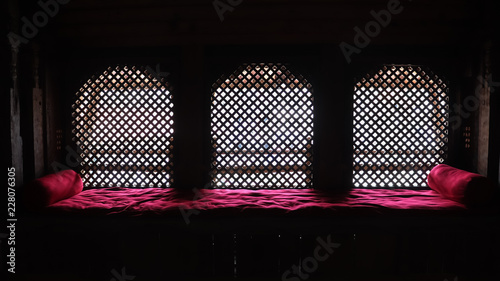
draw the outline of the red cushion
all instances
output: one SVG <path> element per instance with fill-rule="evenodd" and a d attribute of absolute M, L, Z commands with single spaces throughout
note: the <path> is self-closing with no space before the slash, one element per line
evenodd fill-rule
<path fill-rule="evenodd" d="M 83 190 L 83 183 L 79 174 L 78 174 L 72 170 L 65 170 L 45 176 L 35 180 L 29 185 L 27 187 L 25 193 L 27 206 L 31 208 L 42 207 L 48 206 L 61 200 L 69 198 L 79 193 Z"/>
<path fill-rule="evenodd" d="M 489 202 L 491 199 L 495 190 L 493 184 L 485 177 L 479 174 L 473 173 L 455 168 L 444 164 L 439 164 L 433 168 L 428 176 L 428 186 L 439 193 L 444 197 L 467 205 L 481 205 Z"/>
<path fill-rule="evenodd" d="M 188 192 L 171 188 L 148 188 L 140 189 L 114 188 L 88 189 L 70 198 L 53 204 L 45 209 L 50 213 L 58 213 L 84 215 L 103 215 L 136 217 L 143 216 L 180 217 L 187 221 L 202 217 L 259 216 L 274 216 L 285 217 L 306 216 L 319 217 L 328 216 L 335 217 L 346 216 L 420 214 L 459 214 L 467 210 L 466 205 L 443 198 L 434 190 L 380 189 L 354 189 L 342 194 L 334 194 L 318 190 L 308 189 L 261 189 L 257 190 L 237 189 L 201 189 L 194 192 Z"/>

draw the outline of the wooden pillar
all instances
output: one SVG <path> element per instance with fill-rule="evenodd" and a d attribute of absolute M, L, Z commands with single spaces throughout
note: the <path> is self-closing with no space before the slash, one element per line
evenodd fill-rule
<path fill-rule="evenodd" d="M 203 73 L 204 69 L 203 58 L 203 47 L 196 45 L 183 46 L 182 54 L 181 87 L 176 89 L 174 93 L 174 113 L 176 114 L 174 128 L 174 146 L 174 187 L 185 189 L 201 188 L 206 184 L 207 178 L 206 160 L 204 157 L 205 152 L 203 147 L 204 141 L 204 117 L 206 113 L 204 103 Z"/>
<path fill-rule="evenodd" d="M 488 168 L 489 139 L 490 119 L 490 88 L 487 81 L 487 78 L 489 74 L 485 65 L 488 55 L 488 49 L 484 48 L 481 60 L 482 60 L 479 76 L 482 78 L 475 82 L 477 83 L 475 93 L 479 100 L 478 122 L 477 137 L 478 142 L 477 145 L 477 169 L 480 174 L 487 176 Z"/>
<path fill-rule="evenodd" d="M 34 55 L 34 87 L 32 92 L 33 124 L 33 160 L 34 178 L 42 177 L 45 171 L 44 160 L 44 133 L 43 102 L 43 92 L 39 84 L 40 79 L 39 76 L 39 55 L 38 48 L 35 44 Z"/>
<path fill-rule="evenodd" d="M 10 165 L 15 168 L 16 176 L 16 186 L 22 186 L 24 177 L 23 174 L 23 141 L 21 135 L 21 121 L 20 102 L 19 93 L 18 74 L 19 44 L 15 42 L 11 42 L 11 83 L 9 99 L 10 107 L 10 131 L 11 153 L 11 161 Z M 16 1 L 9 1 L 9 9 L 11 17 L 12 31 L 15 33 L 19 31 L 18 24 L 19 15 Z"/>
<path fill-rule="evenodd" d="M 314 140 L 315 144 L 314 159 L 314 188 L 319 189 L 341 191 L 349 188 L 352 184 L 352 123 L 351 119 L 352 113 L 352 80 L 346 75 L 344 59 L 341 53 L 337 51 L 338 47 L 331 45 L 324 45 L 322 48 L 320 72 L 320 82 L 315 89 L 315 117 Z"/>
<path fill-rule="evenodd" d="M 490 111 L 490 131 L 489 147 L 488 170 L 488 177 L 493 181 L 497 183 L 500 188 L 500 113 L 498 109 L 500 108 L 500 47 L 500 38 L 495 41 L 490 49 L 491 51 L 489 62 L 491 63 L 488 83 L 489 88 L 491 105 L 490 106 L 493 110 Z"/>

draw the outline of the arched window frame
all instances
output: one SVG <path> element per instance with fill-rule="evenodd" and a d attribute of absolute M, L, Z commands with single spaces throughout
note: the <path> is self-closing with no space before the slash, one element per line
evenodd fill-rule
<path fill-rule="evenodd" d="M 282 188 L 312 188 L 313 133 L 314 113 L 312 85 L 301 75 L 291 71 L 288 66 L 278 63 L 253 63 L 240 65 L 231 75 L 223 75 L 212 85 L 211 108 L 211 188 L 259 188 L 263 189 Z M 259 112 L 255 116 L 244 110 L 238 110 L 237 102 L 242 107 L 248 107 Z M 223 131 L 234 132 L 240 130 L 239 136 L 231 133 L 225 135 L 228 139 L 222 139 L 224 135 Z M 250 137 L 256 141 L 237 140 L 242 135 Z M 224 102 L 237 109 L 229 109 L 224 113 Z M 292 112 L 297 113 L 297 107 L 302 102 L 301 114 L 289 114 Z M 234 114 L 245 115 L 247 112 L 250 116 L 244 117 L 232 118 Z M 281 130 L 286 136 L 277 136 L 275 130 Z M 239 96 L 231 91 L 235 90 L 241 91 Z M 284 111 L 277 113 L 276 108 Z M 295 133 L 291 132 L 292 128 L 296 129 Z M 287 119 L 286 114 L 290 115 Z"/>
<path fill-rule="evenodd" d="M 141 188 L 148 187 L 171 187 L 173 182 L 173 114 L 172 89 L 165 79 L 151 73 L 145 67 L 127 66 L 118 65 L 96 74 L 86 81 L 77 92 L 72 115 L 73 138 L 80 153 L 81 161 L 79 171 L 86 188 L 112 187 L 112 186 Z"/>
<path fill-rule="evenodd" d="M 448 151 L 449 101 L 449 82 L 432 72 L 428 67 L 412 65 L 383 65 L 376 70 L 368 73 L 357 80 L 354 86 L 353 123 L 353 187 L 382 188 L 427 188 L 427 175 L 434 166 L 445 161 Z"/>

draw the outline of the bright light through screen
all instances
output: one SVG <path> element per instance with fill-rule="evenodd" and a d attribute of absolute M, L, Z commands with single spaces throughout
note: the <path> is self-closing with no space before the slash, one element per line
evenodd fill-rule
<path fill-rule="evenodd" d="M 442 162 L 445 155 L 447 138 L 447 86 L 439 80 L 430 79 L 423 70 L 410 67 L 395 67 L 382 70 L 367 79 L 357 83 L 354 88 L 355 94 L 353 117 L 353 146 L 354 150 L 353 161 L 353 183 L 355 187 L 419 187 L 426 186 L 426 177 L 431 168 L 435 165 Z"/>
<path fill-rule="evenodd" d="M 133 67 L 119 67 L 109 68 L 102 74 L 94 77 L 84 84 L 77 94 L 77 100 L 74 105 L 74 130 L 76 142 L 82 152 L 81 175 L 86 187 L 106 187 L 110 186 L 131 187 L 169 187 L 172 182 L 172 165 L 171 161 L 173 134 L 173 116 L 171 94 L 166 83 L 158 80 L 145 70 Z"/>
<path fill-rule="evenodd" d="M 258 67 L 249 71 L 243 70 L 239 78 L 242 82 L 246 77 L 249 81 L 254 79 L 272 86 L 266 87 L 253 86 L 249 87 L 219 87 L 214 90 L 211 115 L 212 123 L 212 128 L 211 132 L 214 151 L 213 163 L 215 170 L 213 177 L 214 187 L 241 188 L 302 188 L 310 186 L 310 178 L 311 154 L 313 131 L 312 123 L 313 117 L 313 104 L 311 91 L 301 83 L 297 86 L 300 82 L 276 83 L 277 69 Z M 226 80 L 224 85 L 238 84 L 230 80 Z M 289 85 L 295 83 L 293 87 Z"/>

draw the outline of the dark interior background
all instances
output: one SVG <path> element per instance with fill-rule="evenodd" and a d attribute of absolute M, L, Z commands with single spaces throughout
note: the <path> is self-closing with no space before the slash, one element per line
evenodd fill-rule
<path fill-rule="evenodd" d="M 389 0 L 219 0 L 223 3 L 239 3 L 220 20 L 212 0 L 65 0 L 41 0 L 45 3 L 58 3 L 58 9 L 27 43 L 12 47 L 8 36 L 2 37 L 0 78 L 4 119 L 2 135 L 7 144 L 2 153 L 6 167 L 16 167 L 16 186 L 21 187 L 35 178 L 54 172 L 54 167 L 77 168 L 67 148 L 76 148 L 72 138 L 71 107 L 79 87 L 94 74 L 116 64 L 149 66 L 170 73 L 166 80 L 173 86 L 175 119 L 174 150 L 174 187 L 187 189 L 203 187 L 209 180 L 210 158 L 210 98 L 212 84 L 223 74 L 229 74 L 243 63 L 278 62 L 289 65 L 312 84 L 314 92 L 314 188 L 338 191 L 350 188 L 352 173 L 352 130 L 353 86 L 357 78 L 383 64 L 402 64 L 425 65 L 450 82 L 450 117 L 458 116 L 453 105 L 464 107 L 464 100 L 474 95 L 479 82 L 477 77 L 492 77 L 493 87 L 481 89 L 480 108 L 471 112 L 458 129 L 449 130 L 449 153 L 446 162 L 456 167 L 480 173 L 499 184 L 500 148 L 500 25 L 495 0 L 400 0 L 402 12 L 391 16 L 391 20 L 348 64 L 339 46 L 342 41 L 354 46 L 355 26 L 364 29 L 366 24 L 374 20 L 370 12 L 386 10 Z M 247 273 L 259 269 L 268 274 L 276 255 L 292 265 L 311 254 L 316 244 L 316 235 L 334 233 L 343 244 L 337 254 L 322 267 L 323 272 L 362 276 L 358 280 L 443 280 L 445 276 L 452 280 L 451 272 L 471 272 L 469 280 L 495 280 L 476 276 L 498 273 L 498 214 L 452 218 L 424 214 L 416 217 L 399 216 L 375 219 L 357 217 L 335 220 L 307 217 L 292 219 L 269 217 L 254 219 L 259 227 L 252 228 L 245 219 L 200 220 L 199 228 L 168 222 L 169 218 L 117 220 L 107 218 L 62 216 L 55 220 L 43 216 L 24 216 L 18 225 L 18 264 L 28 275 L 27 280 L 110 280 L 112 267 L 119 271 L 124 265 L 141 280 L 174 279 L 170 272 L 193 273 L 195 280 L 215 272 L 213 280 L 233 280 L 237 225 L 244 227 L 238 234 L 240 257 L 248 261 Z M 27 21 L 33 22 L 33 16 L 43 10 L 36 0 L 7 0 L 1 2 L 0 19 L 3 34 L 22 34 Z M 419 275 L 426 272 L 440 273 L 426 279 Z M 400 279 L 409 273 L 418 274 L 414 279 Z M 65 278 L 77 274 L 90 277 L 85 279 Z M 55 277 L 63 267 L 68 274 Z M 379 272 L 379 279 L 374 279 L 372 272 Z M 387 273 L 401 273 L 387 279 Z M 46 279 L 39 277 L 44 271 Z"/>
<path fill-rule="evenodd" d="M 241 63 L 264 62 L 279 62 L 289 64 L 313 84 L 315 97 L 314 184 L 315 188 L 344 189 L 351 185 L 352 153 L 352 86 L 356 78 L 381 64 L 403 64 L 426 65 L 450 82 L 450 104 L 461 104 L 466 96 L 473 95 L 478 75 L 492 74 L 493 81 L 498 80 L 499 35 L 494 1 L 451 0 L 435 1 L 428 0 L 400 1 L 401 13 L 392 15 L 388 27 L 381 27 L 380 31 L 360 53 L 351 55 L 352 63 L 347 62 L 339 46 L 342 41 L 354 46 L 355 27 L 362 29 L 374 19 L 370 11 L 386 10 L 389 0 L 284 1 L 244 0 L 231 11 L 226 11 L 221 22 L 211 0 L 145 1 L 117 0 L 74 0 L 58 5 L 59 9 L 27 44 L 20 44 L 17 67 L 18 77 L 17 83 L 20 102 L 20 133 L 23 141 L 21 149 L 15 140 L 6 160 L 21 159 L 17 151 L 23 152 L 24 182 L 53 171 L 53 162 L 65 163 L 66 145 L 73 146 L 71 128 L 71 105 L 78 89 L 84 81 L 108 66 L 117 64 L 160 65 L 162 70 L 171 73 L 167 79 L 174 87 L 175 116 L 175 186 L 182 188 L 201 186 L 208 182 L 209 160 L 209 113 L 211 84 L 223 74 L 233 72 Z M 483 173 L 497 182 L 499 172 L 498 99 L 498 91 L 491 93 L 489 124 L 479 124 L 480 110 L 473 111 L 458 130 L 450 130 L 448 163 L 458 167 Z M 8 31 L 22 34 L 23 16 L 33 23 L 33 16 L 42 9 L 35 1 L 10 0 L 5 3 L 7 15 L 4 19 Z M 12 54 L 8 38 L 4 38 L 5 78 L 12 67 Z M 32 88 L 42 89 L 41 105 L 33 107 Z M 471 147 L 465 147 L 464 129 L 471 128 Z M 43 127 L 42 142 L 36 140 L 34 125 Z M 34 113 L 43 115 L 43 120 L 34 121 Z M 8 79 L 4 89 L 8 90 L 13 79 Z M 450 109 L 451 116 L 457 113 Z"/>

